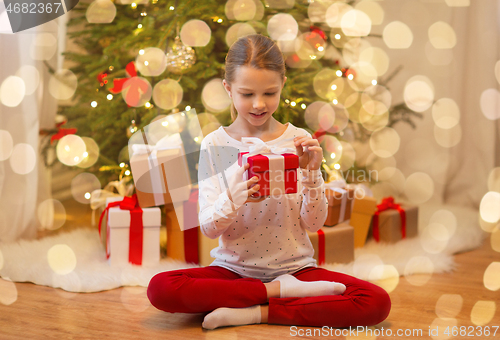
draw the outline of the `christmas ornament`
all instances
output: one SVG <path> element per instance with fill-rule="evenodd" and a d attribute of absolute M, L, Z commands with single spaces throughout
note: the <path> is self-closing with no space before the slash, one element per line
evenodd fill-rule
<path fill-rule="evenodd" d="M 105 79 L 108 75 L 107 71 L 103 71 L 98 74 L 97 79 L 99 82 L 101 87 L 102 87 L 109 82 Z"/>
<path fill-rule="evenodd" d="M 177 36 L 174 41 L 173 45 L 169 48 L 166 55 L 167 59 L 167 71 L 177 74 L 182 74 L 186 70 L 192 67 L 196 61 L 196 57 L 194 49 L 182 43 L 180 38 L 181 37 Z"/>
<path fill-rule="evenodd" d="M 135 62 L 130 62 L 126 67 L 126 72 L 129 77 L 125 78 L 113 79 L 113 88 L 109 89 L 110 92 L 114 94 L 121 93 L 125 101 L 129 107 L 138 107 L 144 105 L 151 97 L 152 89 L 150 83 L 144 78 L 137 76 L 137 70 L 136 72 Z"/>
<path fill-rule="evenodd" d="M 132 119 L 131 124 L 127 129 L 126 134 L 127 132 L 127 137 L 130 138 L 138 129 L 137 125 L 136 124 L 134 119 L 133 121 Z"/>

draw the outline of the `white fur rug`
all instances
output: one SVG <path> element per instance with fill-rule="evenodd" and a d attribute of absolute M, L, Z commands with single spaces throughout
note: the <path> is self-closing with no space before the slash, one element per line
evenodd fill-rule
<path fill-rule="evenodd" d="M 32 282 L 36 284 L 59 288 L 72 292 L 94 292 L 112 289 L 122 286 L 147 286 L 151 278 L 157 273 L 170 270 L 195 267 L 196 266 L 165 258 L 155 267 L 140 267 L 131 265 L 121 268 L 109 267 L 97 230 L 89 228 L 84 228 L 34 241 L 21 240 L 15 243 L 0 244 L 0 277 L 16 282 Z M 477 211 L 461 207 L 421 207 L 419 214 L 419 227 L 422 231 L 436 210 L 445 209 L 453 213 L 457 220 L 456 230 L 451 238 L 437 246 L 429 245 L 424 237 L 404 240 L 392 245 L 376 243 L 370 240 L 363 248 L 355 249 L 355 261 L 349 264 L 325 264 L 324 268 L 345 273 L 366 280 L 378 280 L 397 275 L 423 274 L 448 272 L 454 268 L 453 254 L 474 249 L 481 244 L 485 234 L 478 226 Z M 75 255 L 73 259 L 71 252 L 60 268 L 49 264 L 49 250 L 55 245 L 67 245 Z M 391 270 L 379 270 L 392 265 Z M 64 272 L 69 267 L 71 271 Z"/>

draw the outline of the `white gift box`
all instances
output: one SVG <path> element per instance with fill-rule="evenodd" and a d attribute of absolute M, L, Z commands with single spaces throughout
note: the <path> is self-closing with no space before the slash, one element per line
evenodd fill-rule
<path fill-rule="evenodd" d="M 109 264 L 113 266 L 122 266 L 129 263 L 130 225 L 131 220 L 130 211 L 122 209 L 118 206 L 109 208 L 107 215 L 107 247 L 109 255 Z M 143 208 L 143 234 L 142 257 L 142 266 L 148 266 L 153 265 L 158 263 L 160 259 L 160 238 L 161 210 L 157 207 L 152 208 Z M 112 202 L 121 201 L 123 197 L 112 197 L 106 199 L 106 206 Z"/>

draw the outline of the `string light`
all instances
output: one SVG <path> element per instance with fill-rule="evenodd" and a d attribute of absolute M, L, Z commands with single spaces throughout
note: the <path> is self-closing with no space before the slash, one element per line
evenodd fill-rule
<path fill-rule="evenodd" d="M 335 37 L 335 39 L 339 40 L 341 37 L 341 35 L 340 34 L 336 34 Z"/>
<path fill-rule="evenodd" d="M 333 159 L 337 156 L 336 155 L 335 153 L 331 153 L 330 157 Z"/>
<path fill-rule="evenodd" d="M 132 3 L 131 6 L 134 10 L 137 6 L 137 4 L 136 3 Z"/>
<path fill-rule="evenodd" d="M 351 74 L 349 74 L 348 77 L 349 80 L 352 80 L 353 79 L 353 75 Z"/>
<path fill-rule="evenodd" d="M 301 106 L 302 109 L 306 109 L 306 104 L 302 103 Z"/>
<path fill-rule="evenodd" d="M 88 199 L 86 200 L 90 199 L 91 195 L 89 192 L 86 192 L 84 195 L 85 199 Z"/>
<path fill-rule="evenodd" d="M 223 21 L 224 20 L 220 18 L 216 21 L 219 23 L 222 23 Z"/>
<path fill-rule="evenodd" d="M 333 90 L 336 90 L 337 88 L 337 84 L 336 86 L 335 84 L 331 86 L 332 91 Z"/>
<path fill-rule="evenodd" d="M 96 101 L 92 101 L 91 104 L 91 106 L 95 108 L 97 106 L 97 102 Z"/>
<path fill-rule="evenodd" d="M 142 49 L 140 50 L 139 51 L 139 55 L 144 55 L 145 51 Z"/>
<path fill-rule="evenodd" d="M 120 164 L 119 166 L 122 168 L 125 167 L 125 163 L 123 162 L 121 163 Z"/>
<path fill-rule="evenodd" d="M 377 80 L 372 80 L 372 85 L 377 85 L 378 81 L 377 83 Z"/>
<path fill-rule="evenodd" d="M 189 105 L 185 107 L 185 111 L 190 111 L 191 109 L 191 108 Z"/>
<path fill-rule="evenodd" d="M 336 99 L 335 99 L 331 102 L 336 105 L 338 104 L 338 100 Z"/>
<path fill-rule="evenodd" d="M 340 168 L 340 166 L 337 162 L 334 166 L 334 169 L 339 170 Z"/>
<path fill-rule="evenodd" d="M 129 176 L 130 174 L 130 170 L 126 170 L 125 173 L 126 176 Z"/>
<path fill-rule="evenodd" d="M 138 24 L 138 26 L 137 26 L 139 29 L 142 28 L 142 24 Z"/>
<path fill-rule="evenodd" d="M 108 100 L 112 100 L 113 99 L 113 95 L 112 94 L 108 94 L 107 97 Z"/>
<path fill-rule="evenodd" d="M 170 6 L 169 9 L 169 10 L 173 11 L 175 9 L 174 6 Z"/>
<path fill-rule="evenodd" d="M 285 99 L 285 103 L 289 104 L 290 103 L 289 99 Z"/>
<path fill-rule="evenodd" d="M 145 107 L 150 108 L 151 107 L 151 103 L 150 102 L 146 102 L 145 105 Z"/>
<path fill-rule="evenodd" d="M 293 101 L 289 104 L 293 107 L 297 106 L 296 105 L 296 102 Z"/>
<path fill-rule="evenodd" d="M 336 73 L 337 76 L 340 77 L 342 76 L 342 71 L 341 70 L 337 70 Z"/>

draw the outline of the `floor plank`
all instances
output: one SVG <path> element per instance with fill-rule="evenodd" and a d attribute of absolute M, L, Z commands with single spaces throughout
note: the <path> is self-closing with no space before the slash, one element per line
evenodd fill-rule
<path fill-rule="evenodd" d="M 28 283 L 12 283 L 1 279 L 0 287 L 0 339 L 137 339 L 149 338 L 188 339 L 246 339 L 293 338 L 303 334 L 302 338 L 316 338 L 320 335 L 341 339 L 355 339 L 345 329 L 346 336 L 335 337 L 335 332 L 326 334 L 326 329 L 303 327 L 292 329 L 288 326 L 274 325 L 253 325 L 238 327 L 227 327 L 211 331 L 203 330 L 201 326 L 204 314 L 172 314 L 159 311 L 149 304 L 143 287 L 126 287 L 98 293 L 72 293 Z M 477 301 L 492 301 L 496 307 L 493 318 L 483 326 L 490 326 L 491 334 L 500 323 L 500 292 L 487 290 L 483 283 L 484 272 L 493 261 L 500 262 L 500 254 L 494 251 L 487 240 L 479 249 L 454 256 L 457 266 L 455 272 L 408 278 L 401 277 L 397 286 L 390 294 L 392 302 L 392 310 L 387 320 L 376 327 L 383 334 L 376 337 L 362 336 L 355 338 L 370 339 L 404 338 L 413 339 L 466 339 L 474 338 L 479 339 L 500 338 L 500 328 L 494 336 L 477 336 L 479 328 L 474 328 L 474 337 L 466 336 L 446 337 L 444 333 L 446 326 L 469 327 L 477 327 L 471 320 L 471 313 Z M 68 212 L 72 217 L 62 229 L 67 229 L 88 226 L 91 210 L 74 202 L 65 202 Z M 396 336 L 398 330 L 409 332 L 421 330 L 422 337 L 415 333 L 411 336 Z M 448 303 L 437 305 L 438 300 L 445 294 L 450 298 Z M 18 296 L 13 303 L 5 304 L 13 293 L 14 288 Z M 436 331 L 437 326 L 439 331 L 439 337 L 429 337 L 429 329 Z M 40 233 L 41 238 L 58 231 Z M 427 281 L 423 286 L 413 284 Z M 392 337 L 386 335 L 392 331 Z"/>

